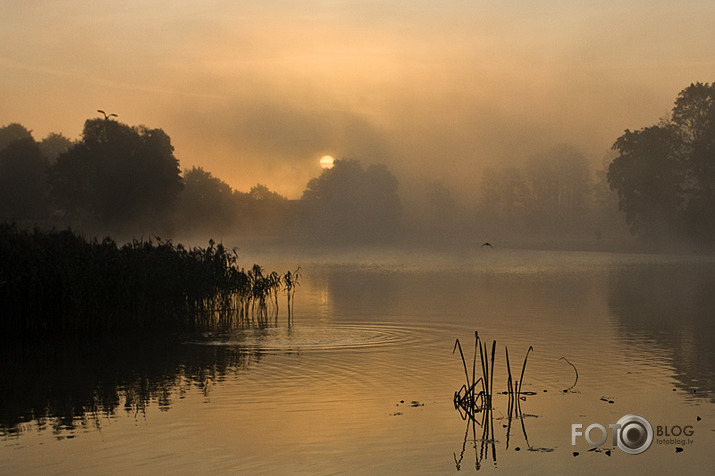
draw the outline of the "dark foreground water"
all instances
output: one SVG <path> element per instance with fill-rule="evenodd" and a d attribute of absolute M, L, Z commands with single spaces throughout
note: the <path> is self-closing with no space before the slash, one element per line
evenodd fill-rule
<path fill-rule="evenodd" d="M 287 324 L 284 309 L 269 327 L 250 326 L 227 334 L 184 336 L 177 340 L 116 338 L 70 342 L 5 343 L 0 354 L 0 474 L 424 474 L 475 473 L 528 474 L 630 472 L 643 473 L 712 474 L 715 456 L 715 262 L 712 258 L 484 249 L 467 255 L 363 254 L 302 259 L 303 281 L 297 294 L 293 326 Z M 492 418 L 467 421 L 453 405 L 453 395 L 466 380 L 460 357 L 451 351 L 458 337 L 471 367 L 475 329 L 489 346 L 497 340 Z M 643 454 L 629 455 L 613 445 L 609 426 L 628 414 L 640 414 L 652 424 L 654 439 Z M 512 373 L 520 373 L 525 353 L 532 346 L 523 380 L 521 412 L 509 418 L 505 348 L 509 350 Z M 579 435 L 572 446 L 572 424 L 580 424 L 582 431 L 595 422 L 608 430 L 607 441 L 596 448 Z M 493 428 L 493 436 L 482 434 L 485 423 Z M 590 440 L 599 440 L 602 434 L 595 427 Z"/>

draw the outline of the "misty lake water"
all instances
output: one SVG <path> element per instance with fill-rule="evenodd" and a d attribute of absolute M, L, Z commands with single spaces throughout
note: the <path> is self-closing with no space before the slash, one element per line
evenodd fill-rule
<path fill-rule="evenodd" d="M 302 265 L 304 279 L 296 295 L 294 322 L 288 326 L 283 303 L 278 320 L 265 327 L 249 326 L 223 334 L 199 334 L 164 340 L 148 338 L 5 344 L 1 353 L 0 470 L 2 474 L 437 474 L 463 473 L 542 474 L 600 474 L 605 471 L 710 474 L 715 463 L 715 259 L 710 257 L 478 249 L 465 254 L 385 253 L 362 252 L 283 259 L 256 252 L 241 257 L 279 271 Z M 458 337 L 471 368 L 475 329 L 489 346 L 497 340 L 494 374 L 493 438 L 483 438 L 480 421 L 463 420 L 452 399 L 465 380 L 461 359 L 451 351 Z M 657 428 L 680 436 L 657 436 L 643 454 L 627 455 L 608 440 L 597 449 L 580 437 L 571 445 L 571 424 L 613 424 L 627 414 L 640 414 Z M 520 416 L 509 422 L 505 346 L 509 349 L 512 372 L 520 372 L 525 353 L 533 345 L 524 374 Z"/>

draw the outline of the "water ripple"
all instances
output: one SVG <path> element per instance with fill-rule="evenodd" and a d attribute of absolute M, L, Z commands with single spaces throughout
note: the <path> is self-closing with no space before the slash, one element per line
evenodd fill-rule
<path fill-rule="evenodd" d="M 407 327 L 383 325 L 352 325 L 346 324 L 338 325 L 332 324 L 324 326 L 307 326 L 264 328 L 248 328 L 238 329 L 225 334 L 205 335 L 187 342 L 193 345 L 237 347 L 248 350 L 259 350 L 263 352 L 308 351 L 326 351 L 348 349 L 370 349 L 383 346 L 401 344 L 410 340 L 413 331 Z"/>

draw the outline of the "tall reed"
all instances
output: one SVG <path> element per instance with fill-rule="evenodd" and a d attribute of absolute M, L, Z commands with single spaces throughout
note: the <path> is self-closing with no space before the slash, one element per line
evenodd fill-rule
<path fill-rule="evenodd" d="M 287 309 L 289 322 L 291 321 L 293 313 L 294 305 L 294 298 L 297 288 L 300 284 L 301 274 L 301 269 L 299 266 L 293 273 L 289 269 L 283 277 L 283 283 L 286 295 L 287 295 Z"/>
<path fill-rule="evenodd" d="M 464 418 L 475 418 L 476 414 L 484 410 L 491 410 L 493 406 L 495 357 L 496 351 L 496 340 L 492 342 L 491 350 L 489 354 L 487 344 L 482 342 L 477 331 L 475 331 L 475 339 L 474 356 L 472 365 L 471 378 L 459 338 L 455 342 L 453 353 L 458 350 L 465 375 L 465 383 L 454 394 L 453 400 L 455 408 L 459 409 Z M 528 356 L 533 349 L 531 345 L 526 352 L 519 380 L 514 381 L 511 372 L 508 348 L 505 346 L 507 374 L 507 394 L 509 398 L 509 415 L 514 408 L 520 413 L 519 401 L 522 397 L 522 387 Z M 476 378 L 476 372 L 477 364 L 476 359 L 478 351 L 480 359 L 481 377 Z"/>
<path fill-rule="evenodd" d="M 261 266 L 255 265 L 247 272 L 238 266 L 237 252 L 211 240 L 207 248 L 195 247 L 190 249 L 161 240 L 138 240 L 119 246 L 110 238 L 88 240 L 68 230 L 48 232 L 21 230 L 16 225 L 0 224 L 0 305 L 4 311 L 0 321 L 0 328 L 12 332 L 82 332 L 92 330 L 139 329 L 169 329 L 177 331 L 220 326 L 231 326 L 249 320 L 263 321 L 278 314 L 278 295 L 281 289 L 290 289 L 292 301 L 296 286 L 285 286 L 276 272 L 265 275 Z"/>

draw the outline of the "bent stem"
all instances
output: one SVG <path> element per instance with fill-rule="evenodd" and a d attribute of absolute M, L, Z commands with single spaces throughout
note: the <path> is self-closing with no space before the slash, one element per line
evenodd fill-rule
<path fill-rule="evenodd" d="M 455 344 L 453 350 L 453 355 L 456 349 L 458 349 L 462 361 L 465 374 L 466 382 L 466 387 L 469 388 L 470 386 L 469 374 L 468 373 L 467 367 L 464 356 L 459 339 L 456 339 Z"/>
<path fill-rule="evenodd" d="M 573 389 L 576 385 L 577 384 L 579 375 L 578 376 L 578 371 L 574 364 L 572 364 L 569 360 L 562 356 L 560 359 L 565 361 L 574 369 L 575 373 L 575 380 L 572 386 L 571 386 L 564 391 L 569 391 Z"/>
<path fill-rule="evenodd" d="M 524 374 L 526 366 L 529 353 L 533 350 L 533 346 L 530 346 L 527 351 L 522 368 L 520 379 L 518 383 L 518 389 L 517 394 L 520 395 L 521 393 L 521 388 L 523 381 Z"/>

